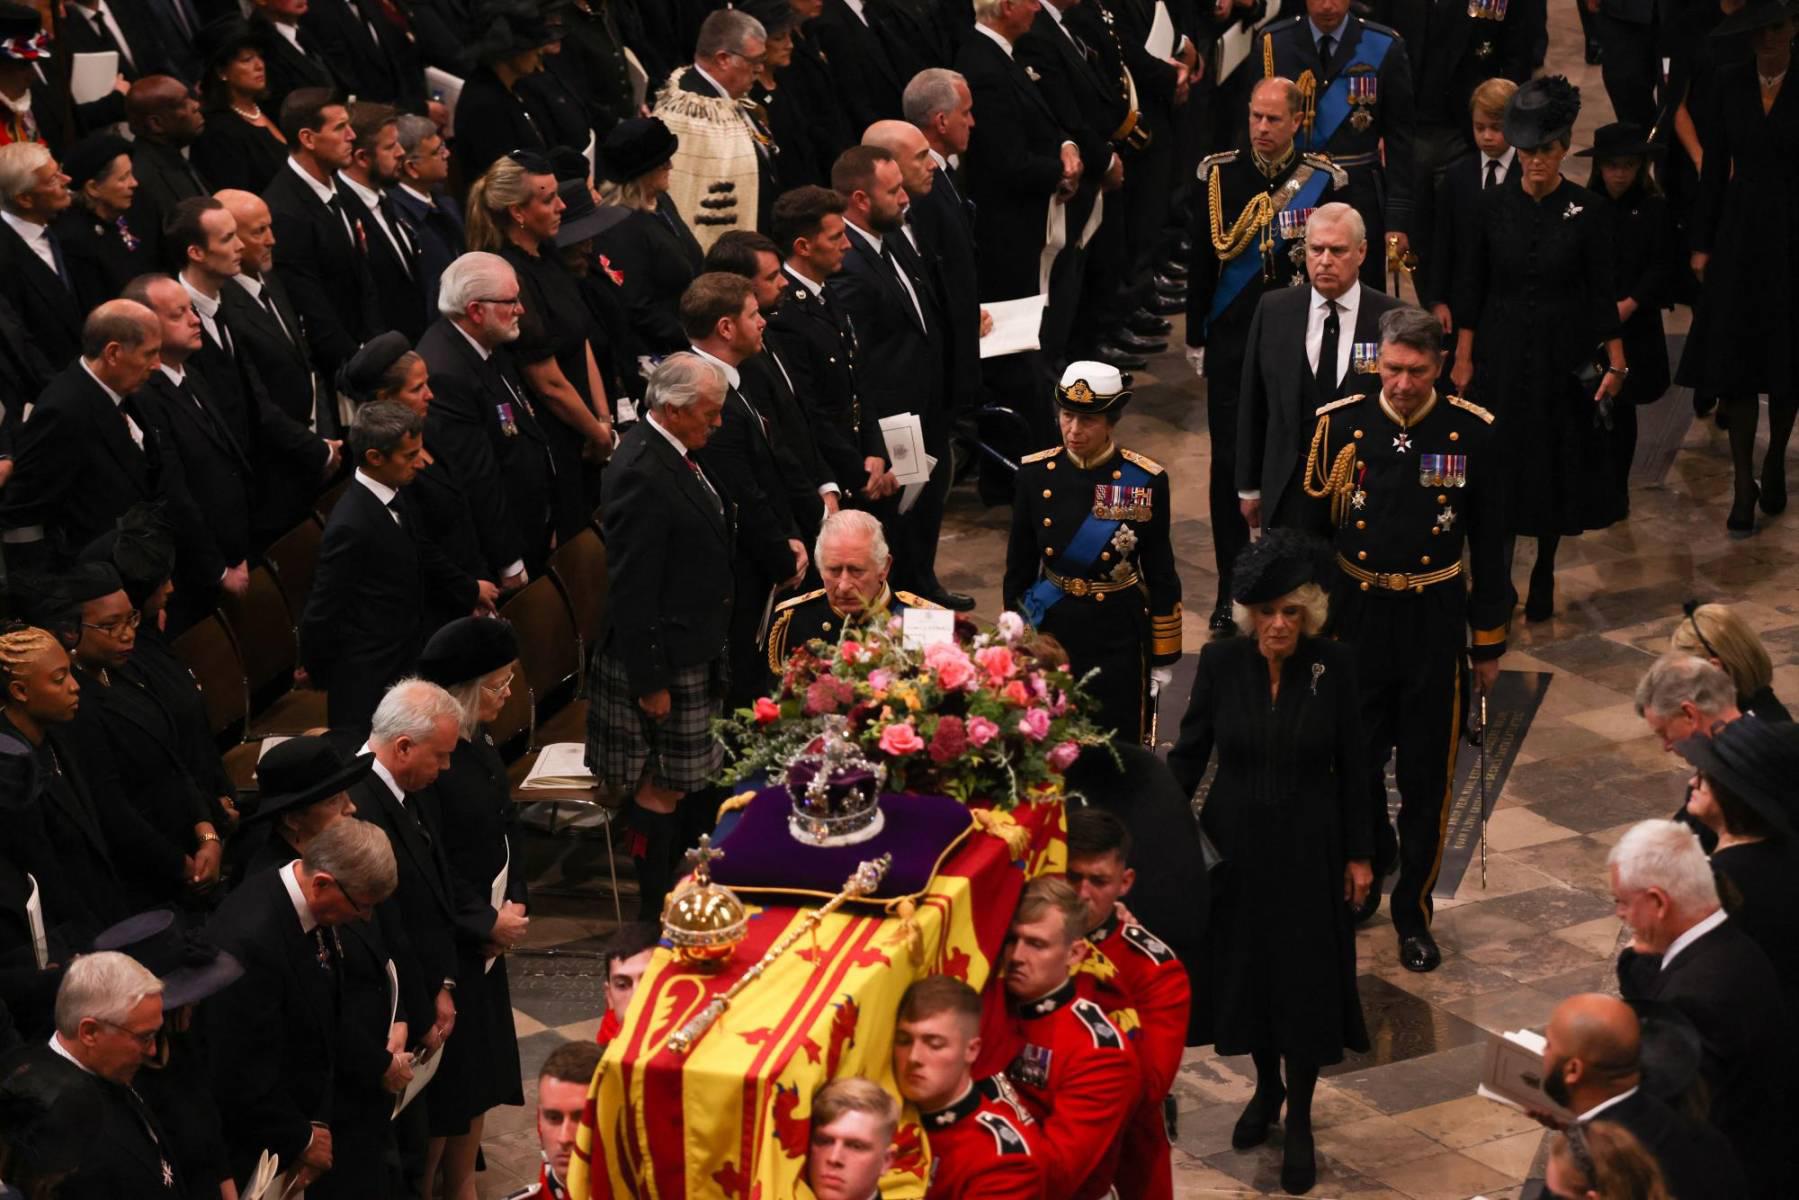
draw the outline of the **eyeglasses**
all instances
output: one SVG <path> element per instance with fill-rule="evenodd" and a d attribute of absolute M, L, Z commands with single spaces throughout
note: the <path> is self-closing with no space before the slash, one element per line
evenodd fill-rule
<path fill-rule="evenodd" d="M 433 158 L 447 161 L 452 157 L 447 145 L 440 145 L 436 150 L 429 153 L 423 153 L 415 152 L 407 156 L 407 161 L 419 161 Z"/>
<path fill-rule="evenodd" d="M 766 54 L 752 57 L 736 51 L 724 51 L 729 55 L 740 58 L 753 67 L 759 69 L 766 65 L 767 58 Z"/>
<path fill-rule="evenodd" d="M 139 1047 L 147 1052 L 154 1052 L 156 1048 L 160 1027 L 146 1032 L 138 1032 L 116 1023 L 93 1017 L 96 1023 L 123 1034 L 135 1041 Z"/>
<path fill-rule="evenodd" d="M 491 695 L 500 696 L 509 692 L 516 673 L 508 673 L 508 676 L 497 685 L 493 686 L 482 684 L 481 690 Z"/>
<path fill-rule="evenodd" d="M 1695 599 L 1690 599 L 1683 604 L 1683 612 L 1699 641 L 1709 657 L 1722 660 L 1722 656 L 1714 649 L 1704 634 L 1696 619 L 1696 612 L 1701 603 Z"/>
<path fill-rule="evenodd" d="M 123 637 L 125 633 L 136 630 L 141 623 L 142 615 L 140 611 L 133 609 L 123 616 L 108 622 L 98 624 L 85 622 L 79 622 L 81 628 L 92 629 L 102 632 L 115 639 Z"/>
<path fill-rule="evenodd" d="M 351 906 L 358 918 L 367 920 L 372 914 L 372 906 L 366 906 L 347 891 L 338 879 L 332 878 L 331 883 Z"/>
<path fill-rule="evenodd" d="M 520 297 L 516 295 L 511 298 L 476 298 L 476 302 L 504 308 L 510 308 L 524 310 L 524 305 Z"/>

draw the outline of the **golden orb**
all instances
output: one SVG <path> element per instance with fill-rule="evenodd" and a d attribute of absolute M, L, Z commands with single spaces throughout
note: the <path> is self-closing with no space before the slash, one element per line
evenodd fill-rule
<path fill-rule="evenodd" d="M 709 861 L 723 856 L 724 852 L 711 848 L 709 837 L 703 835 L 693 856 L 698 860 L 692 876 L 672 893 L 665 902 L 662 919 L 664 934 L 681 964 L 692 968 L 715 970 L 729 960 L 746 933 L 748 915 L 742 901 L 729 888 L 710 880 Z"/>

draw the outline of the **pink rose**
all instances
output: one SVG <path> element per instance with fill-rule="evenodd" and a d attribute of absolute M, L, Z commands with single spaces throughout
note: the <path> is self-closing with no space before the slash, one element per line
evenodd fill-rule
<path fill-rule="evenodd" d="M 1013 653 L 1007 646 L 991 645 L 976 651 L 975 660 L 991 679 L 998 681 L 1008 679 L 1014 674 L 1016 668 Z"/>
<path fill-rule="evenodd" d="M 1023 682 L 1018 680 L 1013 680 L 1005 685 L 1000 694 L 1011 704 L 1017 707 L 1026 707 L 1029 703 L 1030 697 Z"/>
<path fill-rule="evenodd" d="M 780 708 L 769 698 L 765 697 L 755 699 L 753 707 L 755 721 L 759 724 L 768 724 L 780 718 Z"/>
<path fill-rule="evenodd" d="M 937 675 L 939 685 L 946 691 L 959 691 L 971 688 L 976 678 L 976 669 L 965 656 L 958 659 L 951 659 L 938 668 Z"/>
<path fill-rule="evenodd" d="M 996 738 L 1000 731 L 998 725 L 987 718 L 976 716 L 970 718 L 966 723 L 966 732 L 968 741 L 977 747 L 983 747 Z"/>
<path fill-rule="evenodd" d="M 1041 741 L 1048 733 L 1051 721 L 1048 713 L 1040 708 L 1031 708 L 1023 714 L 1017 724 L 1017 731 L 1034 741 Z"/>
<path fill-rule="evenodd" d="M 1052 748 L 1046 755 L 1046 760 L 1049 767 L 1058 773 L 1066 771 L 1076 760 L 1080 753 L 1080 748 L 1076 743 L 1064 741 Z"/>
<path fill-rule="evenodd" d="M 903 722 L 886 725 L 883 729 L 879 739 L 879 748 L 890 755 L 899 756 L 915 753 L 925 748 L 926 744 L 909 722 Z"/>
<path fill-rule="evenodd" d="M 1068 697 L 1065 692 L 1058 690 L 1051 705 L 1051 711 L 1054 716 L 1062 716 L 1068 711 L 1069 705 Z"/>
<path fill-rule="evenodd" d="M 1033 672 L 1028 678 L 1028 685 L 1033 699 L 1043 700 L 1048 697 L 1048 687 L 1041 673 Z"/>
<path fill-rule="evenodd" d="M 839 644 L 839 654 L 840 660 L 846 663 L 855 663 L 861 659 L 863 652 L 863 648 L 857 641 L 847 640 Z"/>
<path fill-rule="evenodd" d="M 1016 645 L 1023 637 L 1026 627 L 1024 619 L 1017 612 L 1007 611 L 1001 613 L 997 622 L 997 634 L 1009 645 Z"/>
<path fill-rule="evenodd" d="M 954 661 L 965 663 L 969 661 L 965 652 L 954 641 L 933 642 L 924 649 L 924 664 L 935 672 L 948 663 Z"/>
<path fill-rule="evenodd" d="M 869 686 L 877 695 L 885 693 L 892 686 L 893 676 L 891 670 L 880 668 L 871 672 L 867 681 Z"/>

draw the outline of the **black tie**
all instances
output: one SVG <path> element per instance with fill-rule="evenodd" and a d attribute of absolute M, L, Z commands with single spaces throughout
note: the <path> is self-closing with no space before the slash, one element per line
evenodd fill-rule
<path fill-rule="evenodd" d="M 1321 63 L 1328 72 L 1331 55 L 1334 47 L 1334 40 L 1331 35 L 1326 34 L 1320 37 L 1318 44 L 1318 49 Z"/>
<path fill-rule="evenodd" d="M 1488 159 L 1485 170 L 1485 182 L 1482 190 L 1490 189 L 1497 185 L 1498 178 L 1498 171 L 1499 163 L 1497 159 Z"/>
<path fill-rule="evenodd" d="M 903 266 L 892 249 L 890 238 L 896 235 L 888 235 L 883 241 L 881 251 L 882 256 L 888 264 L 914 312 L 920 327 L 928 335 L 928 328 L 924 319 L 921 302 Z"/>
<path fill-rule="evenodd" d="M 1320 398 L 1327 400 L 1333 398 L 1338 384 L 1337 366 L 1340 331 L 1340 323 L 1337 303 L 1333 300 L 1328 300 L 1315 378 Z"/>
<path fill-rule="evenodd" d="M 380 200 L 382 216 L 392 231 L 400 253 L 401 262 L 409 277 L 413 274 L 413 260 L 416 253 L 416 249 L 405 223 L 401 218 L 390 196 L 382 194 Z"/>
<path fill-rule="evenodd" d="M 227 357 L 235 359 L 235 349 L 233 340 L 226 325 L 221 312 L 215 312 L 213 323 L 218 335 L 218 342 L 221 349 Z"/>
<path fill-rule="evenodd" d="M 271 316 L 283 334 L 290 342 L 294 342 L 294 337 L 273 301 L 271 295 L 265 286 L 258 294 L 257 298 L 265 309 Z"/>
<path fill-rule="evenodd" d="M 398 527 L 404 530 L 406 526 L 405 516 L 400 503 L 399 497 L 397 494 L 387 502 L 385 506 L 392 515 Z"/>
<path fill-rule="evenodd" d="M 334 193 L 327 203 L 328 207 L 337 215 L 344 228 L 352 250 L 360 252 L 363 248 L 356 232 L 356 228 L 339 194 Z"/>

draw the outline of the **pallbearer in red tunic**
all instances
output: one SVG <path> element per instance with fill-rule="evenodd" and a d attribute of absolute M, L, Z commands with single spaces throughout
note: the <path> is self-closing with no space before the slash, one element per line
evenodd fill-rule
<path fill-rule="evenodd" d="M 537 1183 L 508 1194 L 504 1200 L 568 1200 L 568 1190 L 569 1166 L 586 1103 L 590 1084 L 604 1053 L 600 1046 L 584 1042 L 567 1042 L 553 1050 L 546 1060 L 539 1076 L 537 1126 L 544 1161 Z"/>

